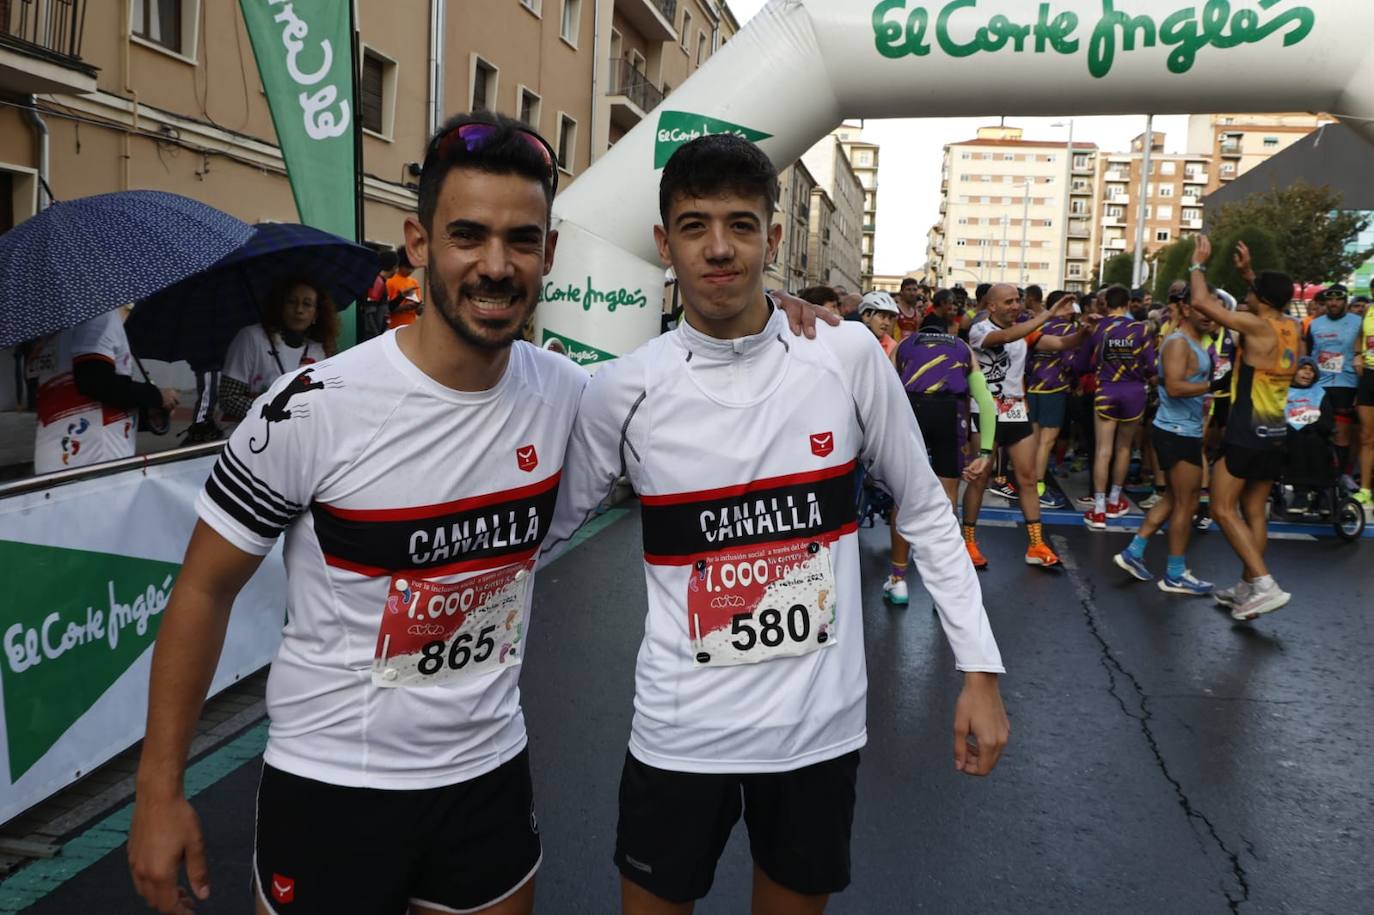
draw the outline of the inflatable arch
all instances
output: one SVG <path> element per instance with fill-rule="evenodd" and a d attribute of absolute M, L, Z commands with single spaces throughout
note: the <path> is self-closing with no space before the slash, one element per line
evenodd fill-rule
<path fill-rule="evenodd" d="M 659 332 L 664 275 L 652 238 L 660 169 L 678 145 L 704 133 L 732 131 L 757 142 L 777 164 L 789 164 L 846 117 L 1035 116 L 1311 110 L 1334 113 L 1374 142 L 1374 2 L 1367 0 L 785 0 L 773 0 L 735 37 L 556 199 L 553 210 L 560 237 L 554 270 L 546 279 L 537 330 L 541 344 L 557 337 L 575 360 L 589 367 L 629 351 Z"/>

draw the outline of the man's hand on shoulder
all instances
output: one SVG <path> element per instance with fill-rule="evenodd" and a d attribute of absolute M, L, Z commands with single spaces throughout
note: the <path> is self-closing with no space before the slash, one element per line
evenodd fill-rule
<path fill-rule="evenodd" d="M 841 318 L 824 308 L 791 295 L 781 290 L 771 292 L 777 300 L 779 306 L 787 315 L 790 328 L 794 335 L 804 336 L 808 339 L 814 339 L 817 321 L 822 321 L 832 326 L 840 326 Z"/>

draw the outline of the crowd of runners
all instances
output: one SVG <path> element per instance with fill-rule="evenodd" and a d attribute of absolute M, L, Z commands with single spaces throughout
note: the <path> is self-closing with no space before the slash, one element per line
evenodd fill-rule
<path fill-rule="evenodd" d="M 1281 275 L 1257 273 L 1244 309 L 1231 310 L 1206 283 L 1207 242 L 1159 332 L 1132 314 L 1130 292 L 1117 287 L 1087 297 L 990 284 L 969 300 L 957 290 L 828 295 L 865 327 L 764 288 L 764 270 L 778 245 L 776 169 L 753 143 L 722 133 L 682 145 L 663 168 L 656 242 L 685 308 L 678 327 L 589 376 L 567 359 L 518 340 L 557 252 L 548 217 L 559 174 L 552 148 L 524 124 L 485 112 L 451 119 L 426 148 L 416 215 L 405 222 L 408 259 L 425 267 L 426 308 L 417 321 L 279 379 L 229 440 L 198 501 L 199 518 L 157 640 L 128 858 L 137 891 L 160 912 L 189 912 L 210 893 L 200 825 L 181 788 L 187 751 L 237 592 L 284 535 L 288 613 L 267 691 L 270 730 L 256 808 L 254 905 L 259 913 L 530 913 L 541 854 L 518 687 L 535 577 L 623 479 L 640 495 L 648 607 L 617 619 L 644 619 L 614 845 L 625 913 L 687 913 L 708 891 L 731 829 L 744 818 L 754 864 L 753 913 L 817 913 L 850 882 L 849 847 L 867 705 L 856 495 L 862 476 L 892 496 L 893 571 L 884 593 L 902 601 L 909 561 L 932 598 L 964 683 L 952 715 L 955 770 L 979 777 L 994 769 L 1010 733 L 997 682 L 1004 666 L 982 601 L 975 519 L 987 489 L 1013 496 L 1027 521 L 1027 563 L 1051 569 L 1061 562 L 1044 540 L 1040 508 L 1059 504 L 1050 463 L 1066 461 L 1059 439 L 1093 454 L 1092 529 L 1120 513 L 1132 449 L 1143 443 L 1166 482 L 1141 536 L 1171 520 L 1166 590 L 1206 593 L 1183 559 L 1211 432 L 1222 444 L 1210 474 L 1212 512 L 1245 565 L 1241 583 L 1217 595 L 1247 619 L 1287 600 L 1263 566 L 1263 521 L 1253 514 L 1253 495 L 1273 474 L 1303 335 L 1282 313 Z M 1224 358 L 1235 365 L 1229 418 L 1205 401 L 1222 386 Z M 1135 577 L 1149 577 L 1139 537 L 1120 560 Z M 1141 432 L 1153 387 L 1161 393 L 1148 436 Z"/>

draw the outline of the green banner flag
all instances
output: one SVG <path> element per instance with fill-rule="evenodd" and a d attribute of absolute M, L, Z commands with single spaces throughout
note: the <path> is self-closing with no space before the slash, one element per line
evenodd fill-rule
<path fill-rule="evenodd" d="M 355 69 L 350 0 L 311 0 L 291 3 L 280 0 L 240 0 L 240 6 L 253 49 L 301 222 L 359 242 L 357 216 L 356 120 L 361 114 L 355 98 Z M 341 313 L 340 350 L 352 344 L 355 338 L 354 312 L 351 307 Z"/>
<path fill-rule="evenodd" d="M 11 784 L 19 778 L 106 692 L 152 644 L 179 568 L 179 564 L 87 551 L 0 541 L 0 593 L 7 595 L 8 625 L 3 634 L 4 657 L 0 667 Z"/>

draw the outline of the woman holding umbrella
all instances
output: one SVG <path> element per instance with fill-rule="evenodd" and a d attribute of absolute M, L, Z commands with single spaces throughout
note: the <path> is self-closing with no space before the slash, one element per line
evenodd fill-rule
<path fill-rule="evenodd" d="M 238 421 L 244 417 L 254 399 L 262 393 L 281 375 L 333 355 L 336 350 L 339 322 L 334 305 L 323 287 L 309 279 L 296 277 L 277 283 L 270 297 L 261 323 L 243 327 L 228 346 L 219 383 L 219 404 L 225 420 Z"/>

